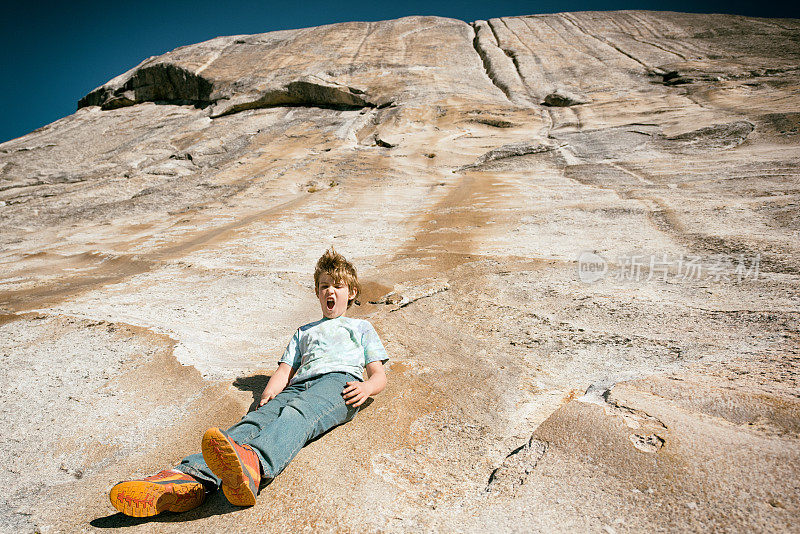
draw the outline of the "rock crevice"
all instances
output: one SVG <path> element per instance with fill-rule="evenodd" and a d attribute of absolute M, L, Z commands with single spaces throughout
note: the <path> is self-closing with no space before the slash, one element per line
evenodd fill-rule
<path fill-rule="evenodd" d="M 524 89 L 519 78 L 519 74 L 513 64 L 512 59 L 499 47 L 496 36 L 487 22 L 482 20 L 471 23 L 474 32 L 473 45 L 481 60 L 485 72 L 494 85 L 512 102 L 523 100 Z"/>
<path fill-rule="evenodd" d="M 256 95 L 235 95 L 229 98 L 222 98 L 215 102 L 210 114 L 211 118 L 227 115 L 250 109 L 265 108 L 283 106 L 293 106 L 314 107 L 344 110 L 385 107 L 393 102 L 389 99 L 372 100 L 363 90 L 321 81 L 309 80 L 298 80 L 289 83 L 282 87 L 268 90 Z"/>
<path fill-rule="evenodd" d="M 515 449 L 508 454 L 500 466 L 493 470 L 489 477 L 485 489 L 486 493 L 514 492 L 515 489 L 524 484 L 527 478 L 535 468 L 547 451 L 548 447 L 547 443 L 532 437 L 525 444 Z"/>

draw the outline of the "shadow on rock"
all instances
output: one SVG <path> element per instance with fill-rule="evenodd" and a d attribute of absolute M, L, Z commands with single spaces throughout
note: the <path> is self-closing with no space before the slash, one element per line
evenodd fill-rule
<path fill-rule="evenodd" d="M 242 391 L 247 391 L 252 392 L 253 400 L 247 411 L 250 412 L 258 408 L 261 397 L 271 376 L 263 375 L 256 375 L 248 377 L 239 377 L 234 380 L 233 385 L 238 389 Z"/>
<path fill-rule="evenodd" d="M 167 512 L 151 517 L 133 517 L 118 513 L 94 519 L 88 523 L 95 528 L 110 529 L 131 527 L 149 523 L 173 523 L 194 521 L 218 515 L 228 514 L 243 509 L 229 503 L 220 490 L 207 496 L 205 501 L 201 506 L 187 512 L 179 513 Z"/>

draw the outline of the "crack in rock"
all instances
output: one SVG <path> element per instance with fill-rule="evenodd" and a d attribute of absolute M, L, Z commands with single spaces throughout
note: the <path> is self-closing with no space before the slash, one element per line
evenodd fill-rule
<path fill-rule="evenodd" d="M 491 29 L 486 21 L 480 20 L 471 23 L 474 35 L 472 44 L 480 59 L 485 73 L 489 79 L 506 97 L 511 102 L 526 105 L 525 99 L 520 97 L 526 93 L 510 57 L 506 55 L 499 46 Z"/>
<path fill-rule="evenodd" d="M 383 138 L 376 132 L 373 136 L 375 145 L 380 147 L 387 148 L 393 148 L 399 145 L 399 141 L 392 139 L 391 141 Z"/>
<path fill-rule="evenodd" d="M 534 142 L 520 142 L 503 145 L 487 152 L 480 156 L 474 163 L 457 168 L 456 172 L 479 167 L 490 162 L 504 159 L 534 154 L 550 152 L 564 145 L 556 145 Z"/>
<path fill-rule="evenodd" d="M 756 127 L 749 121 L 742 120 L 723 124 L 717 124 L 681 134 L 666 138 L 666 140 L 676 143 L 680 148 L 705 149 L 728 149 L 733 148 L 743 143 Z"/>
<path fill-rule="evenodd" d="M 577 399 L 580 402 L 599 405 L 604 409 L 606 415 L 618 417 L 622 418 L 628 428 L 634 429 L 638 429 L 644 424 L 654 425 L 662 429 L 667 430 L 667 426 L 660 420 L 642 410 L 622 405 L 615 401 L 609 399 L 614 383 L 602 382 L 598 382 L 589 386 L 589 387 L 583 396 Z"/>
<path fill-rule="evenodd" d="M 586 162 L 602 163 L 619 157 L 623 154 L 656 149 L 661 149 L 678 153 L 690 153 L 700 150 L 725 150 L 734 148 L 746 141 L 755 128 L 752 122 L 744 120 L 707 126 L 695 130 L 668 137 L 661 132 L 659 127 L 647 124 L 630 124 L 593 130 L 585 130 L 578 132 L 554 134 L 553 139 L 567 145 L 574 156 Z M 638 182 L 642 177 L 637 177 Z"/>
<path fill-rule="evenodd" d="M 588 98 L 562 88 L 560 88 L 545 96 L 542 105 L 557 107 L 565 107 L 585 104 L 591 102 Z"/>
<path fill-rule="evenodd" d="M 395 311 L 423 298 L 429 297 L 435 294 L 448 290 L 450 287 L 447 279 L 431 278 L 427 278 L 403 284 L 397 285 L 394 290 L 381 297 L 375 301 L 369 301 L 373 304 L 378 304 L 397 305 L 392 311 Z"/>
<path fill-rule="evenodd" d="M 490 117 L 480 117 L 478 118 L 470 119 L 470 122 L 491 126 L 497 128 L 513 128 L 519 126 L 519 125 L 506 120 Z"/>
<path fill-rule="evenodd" d="M 531 436 L 528 442 L 509 453 L 500 466 L 493 470 L 488 480 L 485 491 L 489 493 L 513 492 L 520 486 L 524 484 L 527 478 L 547 451 L 548 444 Z"/>
<path fill-rule="evenodd" d="M 211 111 L 210 117 L 215 118 L 250 109 L 265 108 L 281 106 L 297 106 L 327 108 L 345 110 L 353 110 L 365 108 L 382 108 L 393 104 L 392 99 L 373 100 L 362 90 L 322 80 L 304 79 L 290 82 L 284 86 L 270 89 L 255 95 L 251 94 L 237 95 L 227 98 L 218 99 Z"/>

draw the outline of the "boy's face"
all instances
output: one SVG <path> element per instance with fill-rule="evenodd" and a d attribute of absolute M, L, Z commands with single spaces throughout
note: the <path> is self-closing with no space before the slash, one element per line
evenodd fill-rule
<path fill-rule="evenodd" d="M 346 312 L 349 299 L 355 298 L 355 290 L 351 290 L 345 282 L 335 282 L 333 278 L 327 273 L 323 273 L 320 277 L 317 292 L 323 314 L 327 318 L 332 319 L 342 315 Z"/>

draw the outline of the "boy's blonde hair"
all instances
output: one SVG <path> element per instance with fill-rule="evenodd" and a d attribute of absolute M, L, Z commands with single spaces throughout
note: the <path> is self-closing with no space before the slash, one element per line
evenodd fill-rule
<path fill-rule="evenodd" d="M 319 280 L 322 274 L 327 274 L 333 278 L 334 282 L 345 282 L 350 290 L 355 290 L 356 294 L 353 298 L 348 300 L 348 308 L 353 304 L 361 291 L 361 287 L 359 283 L 355 267 L 331 246 L 318 260 L 314 273 L 315 293 L 319 292 Z"/>

